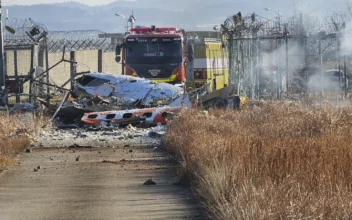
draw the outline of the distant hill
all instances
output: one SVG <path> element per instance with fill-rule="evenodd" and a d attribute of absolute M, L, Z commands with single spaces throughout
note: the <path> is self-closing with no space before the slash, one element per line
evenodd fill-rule
<path fill-rule="evenodd" d="M 269 16 L 274 19 L 276 13 L 264 12 L 263 8 L 272 5 L 276 8 L 284 8 L 283 12 L 292 10 L 287 2 L 278 2 L 275 0 L 268 0 L 264 3 L 260 0 L 253 0 L 251 1 L 243 0 L 180 0 L 176 1 L 170 0 L 119 0 L 107 5 L 96 6 L 92 7 L 82 4 L 74 2 L 70 2 L 51 4 L 42 4 L 27 6 L 8 6 L 10 18 L 24 19 L 30 17 L 35 21 L 43 24 L 50 30 L 99 30 L 107 32 L 124 32 L 124 23 L 123 19 L 115 16 L 115 12 L 128 16 L 133 8 L 137 19 L 136 24 L 148 26 L 153 24 L 159 26 L 178 26 L 190 30 L 211 30 L 213 25 L 222 23 L 227 16 L 241 11 L 245 14 L 255 12 Z"/>

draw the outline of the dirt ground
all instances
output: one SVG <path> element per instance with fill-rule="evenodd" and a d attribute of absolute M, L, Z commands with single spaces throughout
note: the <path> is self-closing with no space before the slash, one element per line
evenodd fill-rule
<path fill-rule="evenodd" d="M 18 163 L 6 171 L 0 174 L 0 220 L 8 220 L 27 219 L 25 220 L 58 219 L 149 219 L 203 219 L 202 210 L 189 189 L 175 184 L 178 180 L 175 163 L 159 148 L 159 138 L 148 138 L 150 130 L 139 131 L 111 131 L 102 136 L 104 131 L 92 132 L 68 130 L 70 131 L 52 131 L 45 134 L 40 137 L 30 153 L 22 153 L 18 158 Z M 156 181 L 156 185 L 142 185 L 145 181 L 152 178 Z M 124 135 L 125 132 L 132 135 Z"/>

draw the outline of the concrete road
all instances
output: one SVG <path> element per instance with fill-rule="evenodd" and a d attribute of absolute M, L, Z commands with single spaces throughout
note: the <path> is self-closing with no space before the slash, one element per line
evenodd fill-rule
<path fill-rule="evenodd" d="M 0 175 L 0 220 L 39 220 L 50 219 L 54 220 L 65 219 L 69 220 L 80 219 L 84 220 L 95 219 L 204 219 L 201 214 L 202 210 L 193 197 L 189 189 L 172 184 L 177 180 L 175 168 L 175 164 L 166 158 L 162 152 L 150 147 L 141 146 L 137 147 L 129 146 L 113 148 L 61 149 L 35 148 L 32 153 L 24 153 L 19 156 L 19 163 Z M 149 178 L 154 178 L 158 185 L 146 186 L 142 184 Z M 40 165 L 38 172 L 33 171 Z"/>

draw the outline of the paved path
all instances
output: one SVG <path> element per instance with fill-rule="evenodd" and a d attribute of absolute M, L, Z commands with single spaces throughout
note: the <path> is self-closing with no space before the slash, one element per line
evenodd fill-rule
<path fill-rule="evenodd" d="M 14 166 L 0 175 L 0 220 L 16 220 L 20 219 L 33 220 L 51 219 L 55 220 L 64 219 L 71 220 L 80 219 L 84 220 L 95 219 L 205 219 L 200 215 L 201 210 L 194 200 L 190 191 L 182 186 L 173 185 L 177 178 L 173 162 L 166 160 L 162 152 L 156 150 L 151 147 L 129 147 L 120 147 L 114 148 L 58 149 L 39 148 L 33 149 L 33 153 L 24 153 L 20 155 L 18 164 Z M 158 182 L 156 186 L 142 186 L 148 178 L 153 178 Z M 41 166 L 38 172 L 33 171 L 37 166 Z"/>

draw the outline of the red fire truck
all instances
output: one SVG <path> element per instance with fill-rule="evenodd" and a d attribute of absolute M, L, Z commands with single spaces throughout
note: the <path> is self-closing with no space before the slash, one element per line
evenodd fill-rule
<path fill-rule="evenodd" d="M 172 27 L 162 28 L 157 28 L 154 26 L 150 27 L 142 27 L 132 28 L 129 33 L 125 38 L 123 44 L 116 46 L 116 62 L 122 62 L 123 74 L 149 79 L 156 82 L 165 82 L 175 84 L 184 83 L 186 78 L 185 75 L 185 64 L 186 60 L 184 42 L 183 35 L 184 37 L 184 31 L 177 31 L 177 29 Z"/>

